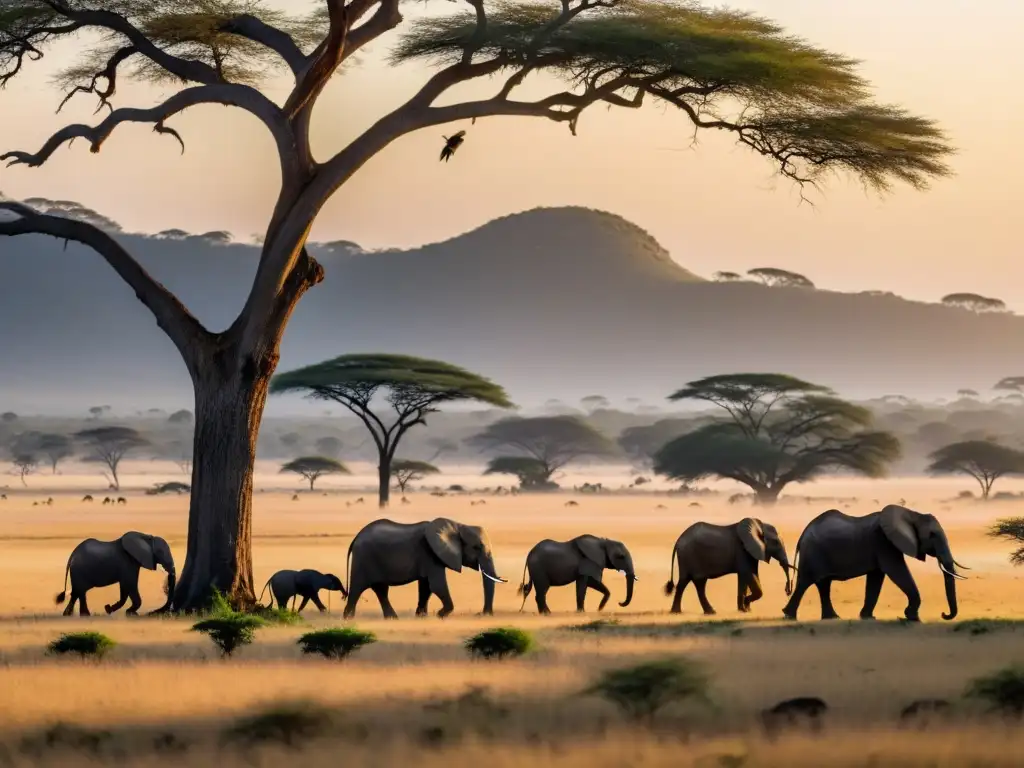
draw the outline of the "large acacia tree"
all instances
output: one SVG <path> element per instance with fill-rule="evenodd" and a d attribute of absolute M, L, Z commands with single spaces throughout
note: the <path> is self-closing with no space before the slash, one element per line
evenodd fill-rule
<path fill-rule="evenodd" d="M 727 417 L 682 435 L 664 445 L 654 456 L 654 471 L 687 483 L 709 477 L 732 479 L 750 487 L 759 503 L 773 504 L 783 488 L 793 482 L 806 482 L 830 471 L 848 471 L 872 477 L 883 475 L 888 464 L 900 455 L 899 441 L 889 432 L 870 429 L 871 411 L 835 397 L 830 389 L 789 376 L 771 373 L 747 373 L 714 376 L 694 381 L 669 397 L 673 400 L 696 400 L 713 404 L 726 412 Z"/>
<path fill-rule="evenodd" d="M 504 390 L 490 380 L 445 362 L 400 355 L 378 354 L 354 354 L 339 357 L 275 376 L 269 389 L 275 393 L 300 392 L 314 399 L 334 401 L 345 407 L 361 420 L 369 431 L 378 451 L 379 507 L 388 507 L 393 465 L 396 451 L 403 436 L 414 426 L 426 424 L 427 415 L 438 411 L 441 404 L 459 401 L 476 401 L 503 408 L 511 407 Z"/>
<path fill-rule="evenodd" d="M 988 500 L 994 482 L 1003 476 L 1024 474 L 1024 452 L 1012 448 L 991 440 L 971 440 L 955 442 L 944 446 L 930 454 L 927 472 L 935 475 L 964 474 L 971 476 L 979 483 L 983 500 Z"/>
<path fill-rule="evenodd" d="M 77 137 L 95 153 L 125 123 L 151 124 L 156 134 L 186 146 L 172 120 L 193 105 L 216 104 L 242 110 L 265 127 L 274 144 L 281 185 L 261 239 L 261 255 L 249 293 L 235 321 L 222 332 L 209 331 L 110 234 L 94 224 L 0 200 L 0 236 L 43 234 L 91 247 L 125 281 L 179 350 L 195 389 L 194 461 L 186 559 L 172 604 L 176 610 L 196 608 L 208 600 L 211 586 L 227 592 L 235 603 L 254 602 L 251 556 L 251 500 L 256 439 L 285 326 L 303 294 L 323 279 L 323 271 L 304 246 L 315 218 L 332 195 L 393 141 L 416 130 L 490 116 L 534 117 L 565 124 L 574 132 L 582 111 L 595 104 L 633 109 L 653 100 L 680 110 L 698 128 L 725 132 L 800 185 L 813 184 L 832 171 L 846 171 L 879 191 L 898 181 L 922 189 L 932 177 L 947 174 L 948 141 L 932 121 L 874 101 L 853 60 L 812 46 L 752 14 L 645 0 L 568 0 L 541 2 L 466 0 L 465 10 L 403 23 L 399 0 L 329 0 L 273 8 L 259 0 L 0 0 L 0 86 L 16 77 L 54 45 L 73 39 L 78 56 L 58 78 L 66 96 L 87 95 L 111 110 L 92 125 L 69 124 L 34 148 L 12 150 L 0 156 L 8 164 L 37 168 Z M 392 63 L 409 62 L 423 70 L 423 84 L 408 100 L 382 116 L 332 156 L 313 152 L 310 130 L 313 112 L 328 82 L 361 51 L 380 41 L 391 45 Z M 128 78 L 154 82 L 174 92 L 153 107 L 112 106 L 120 82 Z M 492 96 L 459 98 L 449 92 L 464 83 L 497 78 Z M 546 94 L 534 98 L 520 88 L 530 75 L 544 73 Z"/>

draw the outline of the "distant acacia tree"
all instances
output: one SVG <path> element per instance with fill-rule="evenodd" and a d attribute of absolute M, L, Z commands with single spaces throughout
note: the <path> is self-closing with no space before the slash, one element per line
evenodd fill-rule
<path fill-rule="evenodd" d="M 44 214 L 25 204 L 0 200 L 0 236 L 46 235 L 83 244 L 104 259 L 146 307 L 180 353 L 193 383 L 196 406 L 196 436 L 186 558 L 173 603 L 175 611 L 206 607 L 212 586 L 227 593 L 234 603 L 254 603 L 251 548 L 252 484 L 258 431 L 286 327 L 302 297 L 325 277 L 306 245 L 311 226 L 330 199 L 376 156 L 408 133 L 489 117 L 533 117 L 576 129 L 581 112 L 594 105 L 637 109 L 652 101 L 677 109 L 699 129 L 720 132 L 767 160 L 778 173 L 800 185 L 814 184 L 837 172 L 848 172 L 874 190 L 886 190 L 896 181 L 923 189 L 930 179 L 948 175 L 949 142 L 934 122 L 874 101 L 855 60 L 812 46 L 757 15 L 684 3 L 565 0 L 561 3 L 469 1 L 463 12 L 402 17 L 400 0 L 329 0 L 310 4 L 230 0 L 176 2 L 135 0 L 4 0 L 0 17 L 0 86 L 12 80 L 54 47 L 77 55 L 55 71 L 55 82 L 69 94 L 87 94 L 112 111 L 93 125 L 75 124 L 60 128 L 37 149 L 0 153 L 7 165 L 41 167 L 65 144 L 80 138 L 95 153 L 123 124 L 142 123 L 184 148 L 184 137 L 169 123 L 193 106 L 217 104 L 243 112 L 268 133 L 269 160 L 280 180 L 244 306 L 224 331 L 211 331 L 133 257 L 128 245 L 92 224 Z M 411 97 L 378 117 L 333 154 L 314 151 L 311 116 L 324 92 L 359 54 L 399 27 L 389 63 L 411 62 L 423 78 Z M 142 91 L 120 86 L 131 79 L 157 82 L 171 93 L 154 106 L 113 108 L 110 99 Z M 543 93 L 535 97 L 521 85 L 541 82 Z"/>
<path fill-rule="evenodd" d="M 186 424 L 192 424 L 194 417 L 191 411 L 186 409 L 182 409 L 174 412 L 169 415 L 168 419 L 168 423 L 181 425 Z"/>
<path fill-rule="evenodd" d="M 394 459 L 391 465 L 391 472 L 401 493 L 405 493 L 406 487 L 410 482 L 418 482 L 428 475 L 440 473 L 440 469 L 426 461 L 403 459 Z"/>
<path fill-rule="evenodd" d="M 302 440 L 302 435 L 296 432 L 288 432 L 281 435 L 279 439 L 282 445 L 290 449 L 297 447 Z"/>
<path fill-rule="evenodd" d="M 94 419 L 98 419 L 102 416 L 107 413 L 111 410 L 111 406 L 107 405 L 101 405 L 97 406 L 89 407 L 89 412 L 90 416 Z"/>
<path fill-rule="evenodd" d="M 650 469 L 653 465 L 654 457 L 658 450 L 671 440 L 695 428 L 709 419 L 668 418 L 659 420 L 653 424 L 629 427 L 623 430 L 617 439 L 618 445 L 631 460 L 635 466 Z"/>
<path fill-rule="evenodd" d="M 993 483 L 1002 476 L 1014 474 L 1024 474 L 1024 452 L 987 440 L 970 440 L 948 444 L 929 455 L 930 463 L 926 470 L 933 475 L 965 474 L 974 478 L 980 486 L 983 499 L 988 500 Z"/>
<path fill-rule="evenodd" d="M 609 400 L 605 397 L 601 395 L 591 395 L 581 398 L 580 403 L 585 410 L 592 412 L 599 409 L 608 408 L 610 404 Z"/>
<path fill-rule="evenodd" d="M 434 449 L 433 453 L 425 461 L 429 463 L 434 461 L 444 454 L 452 453 L 458 450 L 459 446 L 455 441 L 447 438 L 439 437 L 432 437 L 426 441 L 428 445 Z"/>
<path fill-rule="evenodd" d="M 27 486 L 26 476 L 34 472 L 40 462 L 38 458 L 35 454 L 20 452 L 22 453 L 15 453 L 12 459 L 12 462 L 18 472 L 23 485 Z"/>
<path fill-rule="evenodd" d="M 988 529 L 988 535 L 994 538 L 1003 538 L 1022 545 L 1009 555 L 1009 561 L 1016 566 L 1024 565 L 1024 517 L 1012 517 L 999 520 Z"/>
<path fill-rule="evenodd" d="M 547 416 L 526 418 L 514 417 L 494 422 L 481 432 L 467 439 L 467 444 L 480 449 L 493 451 L 510 449 L 521 455 L 535 460 L 544 466 L 543 481 L 549 481 L 554 473 L 570 463 L 586 456 L 605 457 L 616 454 L 616 447 L 611 441 L 583 419 L 573 416 Z"/>
<path fill-rule="evenodd" d="M 714 280 L 720 282 L 732 282 L 739 281 L 743 279 L 741 274 L 730 271 L 716 271 L 713 276 Z"/>
<path fill-rule="evenodd" d="M 814 284 L 806 277 L 798 273 L 771 267 L 750 269 L 747 274 L 759 280 L 768 286 L 814 288 Z"/>
<path fill-rule="evenodd" d="M 993 387 L 994 390 L 1009 391 L 1016 393 L 1020 393 L 1024 392 L 1024 376 L 1012 376 L 1005 377 L 996 383 Z"/>
<path fill-rule="evenodd" d="M 134 429 L 122 426 L 106 426 L 83 430 L 76 433 L 75 437 L 87 445 L 89 452 L 84 460 L 105 464 L 110 473 L 109 479 L 115 490 L 119 490 L 118 468 L 122 459 L 130 452 L 148 445 L 149 441 L 144 438 Z"/>
<path fill-rule="evenodd" d="M 315 481 L 323 475 L 332 474 L 350 474 L 348 468 L 338 460 L 322 456 L 309 456 L 298 458 L 284 464 L 281 469 L 282 473 L 288 472 L 299 474 L 309 482 L 310 490 L 314 490 Z"/>
<path fill-rule="evenodd" d="M 271 382 L 270 393 L 301 392 L 312 398 L 337 402 L 352 412 L 368 429 L 378 450 L 379 507 L 386 507 L 389 501 L 391 467 L 397 447 L 407 431 L 417 425 L 426 424 L 427 415 L 437 412 L 441 404 L 459 401 L 476 401 L 502 408 L 512 407 L 503 389 L 489 380 L 458 367 L 444 362 L 399 355 L 354 354 L 340 357 L 278 375 Z M 393 419 L 389 425 L 373 408 L 373 400 L 380 395 L 392 412 Z"/>
<path fill-rule="evenodd" d="M 670 396 L 670 400 L 696 400 L 712 404 L 724 410 L 728 416 L 667 442 L 655 455 L 655 472 L 688 484 L 706 477 L 729 478 L 752 488 L 759 503 L 774 503 L 782 489 L 790 483 L 808 481 L 828 471 L 845 470 L 873 477 L 883 475 L 887 464 L 900 455 L 899 441 L 889 432 L 867 430 L 872 418 L 869 410 L 835 397 L 831 390 L 787 375 L 770 373 L 748 373 L 714 376 L 694 381 Z"/>
<path fill-rule="evenodd" d="M 971 293 L 951 293 L 940 299 L 943 305 L 960 308 L 976 312 L 1007 312 L 1006 304 L 1002 300 Z"/>
<path fill-rule="evenodd" d="M 8 411 L 0 414 L 0 421 L 7 423 L 12 423 L 18 420 L 18 416 L 15 412 Z"/>
<path fill-rule="evenodd" d="M 520 489 L 528 491 L 544 491 L 557 489 L 558 485 L 549 479 L 552 472 L 544 461 L 532 457 L 522 456 L 500 456 L 489 460 L 483 475 L 502 474 L 512 475 L 518 478 Z"/>
<path fill-rule="evenodd" d="M 957 396 L 963 398 L 974 399 L 978 397 L 979 393 L 975 390 L 968 388 L 957 389 Z"/>
<path fill-rule="evenodd" d="M 333 436 L 325 436 L 315 440 L 315 446 L 317 450 L 321 455 L 339 459 L 343 447 L 343 443 L 340 438 Z"/>
<path fill-rule="evenodd" d="M 38 437 L 38 449 L 47 459 L 51 467 L 52 474 L 56 473 L 59 462 L 74 455 L 73 443 L 67 435 L 51 433 L 44 433 Z"/>

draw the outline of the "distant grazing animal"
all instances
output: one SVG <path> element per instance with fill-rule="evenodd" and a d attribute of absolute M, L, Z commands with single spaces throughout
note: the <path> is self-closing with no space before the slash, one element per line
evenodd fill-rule
<path fill-rule="evenodd" d="M 565 503 L 566 508 L 567 507 L 573 507 L 578 506 L 578 502 L 577 502 L 573 500 L 570 500 Z"/>
<path fill-rule="evenodd" d="M 339 591 L 346 598 L 348 593 L 340 579 L 334 574 L 326 574 L 310 569 L 298 570 L 281 570 L 272 575 L 261 592 L 258 602 L 262 603 L 263 596 L 269 586 L 271 594 L 271 607 L 276 599 L 279 609 L 286 609 L 289 601 L 293 602 L 298 596 L 303 598 L 297 609 L 300 614 L 310 600 L 322 612 L 327 610 L 318 597 L 319 590 Z"/>
<path fill-rule="evenodd" d="M 702 522 L 694 523 L 682 532 L 675 543 L 671 557 L 670 578 L 665 587 L 665 595 L 674 595 L 671 613 L 681 613 L 683 595 L 689 583 L 693 581 L 704 615 L 714 615 L 715 611 L 706 597 L 707 580 L 737 573 L 737 609 L 742 612 L 750 612 L 750 604 L 764 596 L 758 576 L 759 562 L 770 563 L 774 558 L 786 573 L 786 595 L 791 594 L 790 565 L 783 540 L 774 525 L 749 517 L 729 525 L 719 525 Z M 678 583 L 672 583 L 677 563 L 679 571 Z"/>
<path fill-rule="evenodd" d="M 657 509 L 661 510 L 663 509 L 667 509 L 667 507 L 663 504 L 659 504 L 654 508 Z"/>
<path fill-rule="evenodd" d="M 481 505 L 485 505 L 487 504 L 486 500 L 482 499 L 478 499 L 480 500 L 471 501 L 471 506 Z"/>
<path fill-rule="evenodd" d="M 299 496 L 296 494 L 294 494 L 291 500 L 293 501 L 297 501 L 299 500 Z"/>
<path fill-rule="evenodd" d="M 466 132 L 464 129 L 459 131 L 450 137 L 444 135 L 445 143 L 440 155 L 440 160 L 446 162 L 453 156 L 455 152 L 463 143 Z"/>
<path fill-rule="evenodd" d="M 93 502 L 94 500 L 92 495 L 87 494 L 82 498 L 82 502 Z"/>
<path fill-rule="evenodd" d="M 401 499 L 401 503 L 404 504 L 410 504 L 411 502 L 404 496 L 402 496 Z"/>
<path fill-rule="evenodd" d="M 113 503 L 112 499 L 109 497 L 105 497 L 102 503 L 104 505 L 110 504 Z"/>
<path fill-rule="evenodd" d="M 164 539 L 139 532 L 129 532 L 112 541 L 100 541 L 92 538 L 82 541 L 72 552 L 67 562 L 65 578 L 65 589 L 54 600 L 59 605 L 65 601 L 69 576 L 71 585 L 71 598 L 64 612 L 65 617 L 72 614 L 77 601 L 81 617 L 90 615 L 85 595 L 91 588 L 108 586 L 120 584 L 120 599 L 116 604 L 104 606 L 108 614 L 117 612 L 128 600 L 132 601 L 126 614 L 136 616 L 142 601 L 137 588 L 140 566 L 154 571 L 159 564 L 167 573 L 166 591 L 168 596 L 166 604 L 153 613 L 165 612 L 170 606 L 175 586 L 175 566 L 169 546 Z"/>
<path fill-rule="evenodd" d="M 902 709 L 899 716 L 901 724 L 905 724 L 909 721 L 916 719 L 924 726 L 927 722 L 929 714 L 945 715 L 949 713 L 951 706 L 947 700 L 941 699 L 920 699 L 914 701 Z"/>
<path fill-rule="evenodd" d="M 363 504 L 364 502 L 364 498 L 362 497 L 360 497 L 356 499 L 354 503 L 357 504 Z"/>
<path fill-rule="evenodd" d="M 0 500 L 6 501 L 7 499 L 7 498 L 6 494 L 0 494 Z"/>
<path fill-rule="evenodd" d="M 787 725 L 796 726 L 802 719 L 809 723 L 812 730 L 819 731 L 822 725 L 821 718 L 828 710 L 827 704 L 821 699 L 816 697 L 798 697 L 782 701 L 770 708 L 761 711 L 761 720 L 766 732 L 770 736 L 774 735 L 780 728 Z"/>
<path fill-rule="evenodd" d="M 127 499 L 124 497 L 117 497 L 117 504 L 127 504 Z"/>
<path fill-rule="evenodd" d="M 34 502 L 33 501 L 32 506 L 38 506 L 38 502 Z"/>
<path fill-rule="evenodd" d="M 583 535 L 564 542 L 558 542 L 548 539 L 543 540 L 534 546 L 527 555 L 522 582 L 518 590 L 523 596 L 522 610 L 531 591 L 535 587 L 538 612 L 546 615 L 550 613 L 546 600 L 547 591 L 553 586 L 557 587 L 575 583 L 577 611 L 582 613 L 587 589 L 594 589 L 603 595 L 597 610 L 602 610 L 610 597 L 610 592 L 602 581 L 603 569 L 610 568 L 624 574 L 626 579 L 626 597 L 619 607 L 627 607 L 632 600 L 634 583 L 636 579 L 632 558 L 626 546 L 621 542 L 591 535 Z M 525 579 L 528 571 L 530 580 Z"/>
<path fill-rule="evenodd" d="M 702 505 L 698 502 L 692 502 L 687 506 L 692 507 L 701 507 Z"/>

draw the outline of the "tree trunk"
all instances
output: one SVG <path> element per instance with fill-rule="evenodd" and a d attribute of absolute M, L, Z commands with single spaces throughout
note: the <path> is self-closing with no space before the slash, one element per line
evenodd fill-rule
<path fill-rule="evenodd" d="M 390 461 L 385 459 L 380 462 L 378 467 L 379 475 L 379 508 L 386 508 L 389 506 L 390 486 L 390 478 L 391 472 L 390 465 Z"/>
<path fill-rule="evenodd" d="M 775 504 L 781 491 L 780 487 L 762 487 L 755 488 L 755 503 L 764 506 L 771 506 Z"/>
<path fill-rule="evenodd" d="M 234 607 L 249 607 L 255 604 L 251 549 L 251 509 L 255 447 L 273 367 L 267 366 L 255 374 L 250 366 L 243 372 L 237 370 L 226 380 L 216 375 L 195 382 L 195 434 L 187 554 L 174 597 L 174 611 L 191 611 L 205 608 L 209 603 L 212 587 L 223 593 Z"/>

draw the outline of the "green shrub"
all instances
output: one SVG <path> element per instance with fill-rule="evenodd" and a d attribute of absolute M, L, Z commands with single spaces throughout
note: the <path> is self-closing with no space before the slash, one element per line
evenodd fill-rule
<path fill-rule="evenodd" d="M 568 627 L 569 631 L 594 633 L 619 627 L 621 623 L 616 619 L 603 619 L 604 618 Z"/>
<path fill-rule="evenodd" d="M 497 628 L 484 631 L 466 640 L 464 645 L 470 655 L 486 659 L 500 659 L 511 656 L 519 656 L 526 653 L 534 647 L 534 641 L 531 635 L 525 631 L 514 628 Z"/>
<path fill-rule="evenodd" d="M 278 706 L 257 714 L 243 718 L 225 732 L 224 736 L 226 741 L 250 745 L 261 743 L 275 742 L 290 746 L 301 740 L 324 736 L 329 732 L 333 724 L 333 719 L 330 711 L 314 704 L 301 702 Z"/>
<path fill-rule="evenodd" d="M 273 606 L 265 606 L 259 605 L 252 611 L 252 615 L 258 616 L 263 619 L 269 624 L 292 626 L 305 623 L 305 619 L 301 615 L 294 611 L 287 609 L 283 609 Z"/>
<path fill-rule="evenodd" d="M 259 616 L 233 612 L 229 614 L 218 615 L 200 621 L 193 625 L 192 631 L 206 633 L 221 651 L 224 657 L 228 657 L 239 647 L 251 644 L 254 639 L 254 633 L 257 628 L 266 626 L 267 622 Z"/>
<path fill-rule="evenodd" d="M 648 662 L 631 667 L 609 670 L 603 673 L 596 683 L 584 691 L 585 694 L 597 694 L 616 704 L 628 717 L 635 720 L 652 719 L 658 710 L 671 703 L 693 698 L 706 699 L 708 681 L 702 669 L 692 661 L 682 658 L 675 658 Z"/>
<path fill-rule="evenodd" d="M 1018 666 L 1011 666 L 988 676 L 977 678 L 970 683 L 966 692 L 967 697 L 980 699 L 989 703 L 994 710 L 1018 717 L 1024 712 L 1024 667 Z"/>
<path fill-rule="evenodd" d="M 71 653 L 77 653 L 84 658 L 89 656 L 101 658 L 116 646 L 116 642 L 101 633 L 95 632 L 81 632 L 77 633 L 65 633 L 48 645 L 48 653 L 59 655 Z"/>
<path fill-rule="evenodd" d="M 373 633 L 361 631 L 350 627 L 332 628 L 310 632 L 303 635 L 297 640 L 303 654 L 319 654 L 325 658 L 341 660 L 346 658 L 354 651 L 364 646 L 376 642 L 377 638 Z"/>

